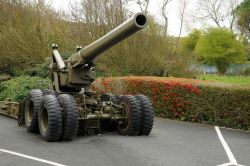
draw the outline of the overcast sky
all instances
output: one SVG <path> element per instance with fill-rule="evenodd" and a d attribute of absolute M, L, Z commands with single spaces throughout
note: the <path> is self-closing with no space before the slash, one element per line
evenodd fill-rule
<path fill-rule="evenodd" d="M 179 10 L 179 0 L 173 0 L 170 4 L 169 2 L 168 11 L 169 23 L 168 32 L 169 34 L 174 36 L 178 36 L 179 32 L 180 24 L 180 20 L 178 12 Z M 155 16 L 155 18 L 159 23 L 163 23 L 163 20 L 162 20 L 159 6 L 162 4 L 162 0 L 150 0 L 149 8 L 148 9 L 151 14 Z M 67 10 L 68 6 L 69 6 L 69 2 L 80 1 L 78 0 L 56 0 L 58 1 L 53 1 L 53 6 L 58 9 L 63 9 Z M 198 27 L 190 19 L 190 17 L 187 17 L 185 23 L 185 25 L 183 29 L 182 36 L 183 36 L 187 35 L 191 28 Z M 189 15 L 194 8 L 196 0 L 188 0 L 187 15 Z M 141 10 L 140 9 L 137 5 L 132 5 L 134 6 L 130 8 L 133 12 L 137 12 Z"/>

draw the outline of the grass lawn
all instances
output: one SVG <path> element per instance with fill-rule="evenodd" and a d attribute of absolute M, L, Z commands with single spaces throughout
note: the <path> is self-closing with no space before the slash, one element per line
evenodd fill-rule
<path fill-rule="evenodd" d="M 221 76 L 209 74 L 205 75 L 199 75 L 198 78 L 200 80 L 214 81 L 217 82 L 229 83 L 243 85 L 250 85 L 250 76 Z"/>

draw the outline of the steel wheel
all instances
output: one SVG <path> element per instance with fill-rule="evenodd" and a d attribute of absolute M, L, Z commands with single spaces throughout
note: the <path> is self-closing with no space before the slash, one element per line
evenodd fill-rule
<path fill-rule="evenodd" d="M 141 127 L 141 111 L 140 106 L 136 98 L 132 96 L 128 95 L 129 96 L 122 96 L 119 102 L 119 105 L 123 107 L 123 111 L 122 113 L 124 117 L 128 117 L 124 119 L 119 121 L 118 124 L 118 132 L 123 135 L 138 135 L 140 131 Z"/>

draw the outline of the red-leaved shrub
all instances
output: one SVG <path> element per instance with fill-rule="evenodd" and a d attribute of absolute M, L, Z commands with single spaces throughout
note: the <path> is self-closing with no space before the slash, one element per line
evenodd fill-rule
<path fill-rule="evenodd" d="M 214 124 L 227 127 L 249 130 L 250 126 L 250 87 L 238 87 L 227 84 L 223 84 L 205 81 L 200 81 L 189 79 L 154 77 L 125 77 L 103 78 L 97 79 L 91 88 L 99 93 L 126 94 L 130 94 L 134 95 L 139 94 L 143 94 L 150 97 L 154 107 L 155 113 L 157 116 L 169 118 L 203 123 Z"/>

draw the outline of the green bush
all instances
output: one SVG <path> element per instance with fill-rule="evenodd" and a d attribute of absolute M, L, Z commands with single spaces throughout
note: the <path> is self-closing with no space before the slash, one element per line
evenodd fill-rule
<path fill-rule="evenodd" d="M 13 101 L 17 101 L 19 102 L 23 100 L 27 94 L 31 89 L 35 89 L 39 88 L 40 89 L 44 89 L 48 87 L 49 85 L 49 81 L 48 79 L 44 79 L 40 77 L 21 76 L 20 77 L 16 77 L 12 79 L 1 83 L 0 86 L 0 100 L 5 100 L 8 98 L 9 98 Z"/>
<path fill-rule="evenodd" d="M 237 40 L 236 35 L 233 34 L 231 30 L 224 28 L 209 28 L 205 33 L 204 31 L 201 35 L 195 48 L 195 52 L 199 59 L 204 61 L 205 63 L 210 64 L 215 64 L 220 74 L 224 75 L 228 68 L 229 68 L 230 64 L 239 63 L 245 62 L 247 60 L 246 49 L 246 48 L 243 42 L 239 40 Z"/>

